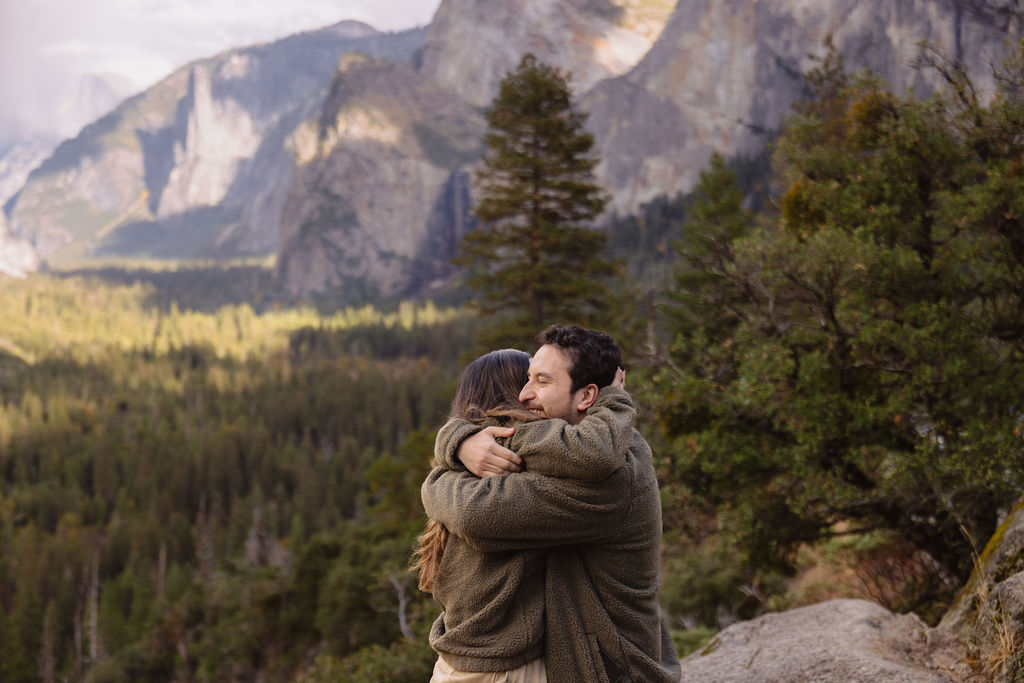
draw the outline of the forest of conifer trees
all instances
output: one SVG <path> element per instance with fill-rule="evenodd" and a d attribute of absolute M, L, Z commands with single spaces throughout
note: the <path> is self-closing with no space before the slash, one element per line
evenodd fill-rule
<path fill-rule="evenodd" d="M 3 283 L 0 372 L 0 681 L 251 679 L 257 672 L 286 681 L 297 671 L 329 667 L 326 680 L 336 680 L 366 664 L 346 658 L 369 647 L 404 642 L 418 655 L 399 658 L 415 669 L 429 654 L 423 630 L 436 613 L 405 570 L 413 538 L 422 524 L 417 491 L 430 459 L 433 431 L 443 420 L 473 322 L 457 311 L 404 305 L 389 315 L 367 308 L 324 315 L 298 308 L 257 314 L 247 305 L 224 306 L 212 314 L 152 307 L 152 288 L 139 284 L 116 285 L 93 279 L 41 277 Z"/>

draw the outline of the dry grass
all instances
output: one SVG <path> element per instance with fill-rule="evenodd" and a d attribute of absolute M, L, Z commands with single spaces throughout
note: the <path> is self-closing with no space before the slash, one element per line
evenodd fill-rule
<path fill-rule="evenodd" d="M 990 681 L 997 676 L 1006 673 L 1007 666 L 1020 654 L 1024 639 L 1008 618 L 1001 601 L 997 598 L 997 609 L 990 610 L 988 614 L 995 637 L 990 645 L 980 647 L 977 654 L 979 666 Z M 972 550 L 972 559 L 976 573 L 975 591 L 980 619 L 984 608 L 992 596 L 987 575 L 973 538 L 962 524 L 960 529 L 970 543 Z"/>
<path fill-rule="evenodd" d="M 999 674 L 1005 673 L 1008 664 L 1020 654 L 1022 643 L 1021 635 L 1010 624 L 1000 602 L 997 616 L 993 614 L 992 619 L 996 634 L 995 642 L 993 646 L 982 653 L 982 667 L 986 675 L 992 678 Z"/>

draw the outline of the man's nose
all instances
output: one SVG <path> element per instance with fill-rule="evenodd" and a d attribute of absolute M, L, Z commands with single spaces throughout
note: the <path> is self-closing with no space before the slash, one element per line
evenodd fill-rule
<path fill-rule="evenodd" d="M 523 388 L 520 393 L 518 398 L 521 403 L 524 403 L 530 399 L 534 398 L 534 393 L 530 383 L 527 383 Z"/>

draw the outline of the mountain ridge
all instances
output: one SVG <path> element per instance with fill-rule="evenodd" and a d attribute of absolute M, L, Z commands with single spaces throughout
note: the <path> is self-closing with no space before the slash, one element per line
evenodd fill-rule
<path fill-rule="evenodd" d="M 596 144 L 598 181 L 612 195 L 606 215 L 632 215 L 655 197 L 690 191 L 713 150 L 728 157 L 761 155 L 804 90 L 802 78 L 829 36 L 851 70 L 870 68 L 899 91 L 927 92 L 934 82 L 911 65 L 922 38 L 951 46 L 984 89 L 992 87 L 986 61 L 997 57 L 1003 39 L 1020 34 L 1020 22 L 993 3 L 963 3 L 952 0 L 758 0 L 689 0 L 672 6 L 665 0 L 517 0 L 499 5 L 489 0 L 443 0 L 430 26 L 390 35 L 352 21 L 192 62 L 63 144 L 9 204 L 12 234 L 30 241 L 46 261 L 135 254 L 172 258 L 226 258 L 276 255 L 280 289 L 292 298 L 344 289 L 354 296 L 415 296 L 434 289 L 452 273 L 447 263 L 461 234 L 472 227 L 472 172 L 483 152 L 481 113 L 503 75 L 528 50 L 570 75 Z M 346 79 L 359 83 L 354 101 L 344 98 Z"/>
<path fill-rule="evenodd" d="M 269 43 L 230 50 L 189 63 L 87 127 L 76 137 L 65 142 L 35 171 L 8 206 L 13 233 L 30 239 L 43 259 L 55 263 L 91 255 L 134 254 L 144 245 L 151 255 L 181 257 L 268 254 L 276 247 L 276 221 L 263 221 L 258 209 L 281 204 L 279 186 L 286 186 L 290 165 L 281 146 L 292 129 L 317 111 L 339 58 L 354 49 L 408 62 L 426 34 L 424 28 L 385 34 L 357 22 L 342 22 L 323 29 L 297 34 Z M 145 195 L 140 211 L 127 211 Z M 118 228 L 97 235 L 114 220 Z M 200 237 L 200 249 L 190 246 Z M 175 233 L 190 232 L 185 240 Z"/>

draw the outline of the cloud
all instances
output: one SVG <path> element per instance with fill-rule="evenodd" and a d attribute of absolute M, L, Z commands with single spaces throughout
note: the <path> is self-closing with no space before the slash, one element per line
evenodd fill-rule
<path fill-rule="evenodd" d="M 38 52 L 39 55 L 45 57 L 79 57 L 88 56 L 94 53 L 98 50 L 103 50 L 106 46 L 79 40 L 70 40 L 41 46 Z"/>

